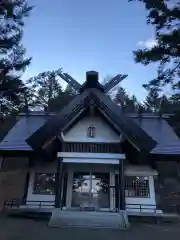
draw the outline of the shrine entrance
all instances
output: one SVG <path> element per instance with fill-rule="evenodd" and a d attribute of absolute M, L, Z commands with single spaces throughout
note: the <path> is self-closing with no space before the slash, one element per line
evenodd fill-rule
<path fill-rule="evenodd" d="M 71 206 L 77 208 L 77 207 L 82 209 L 83 210 L 92 211 L 96 211 L 102 209 L 109 209 L 110 207 L 110 193 L 109 189 L 110 181 L 110 175 L 109 173 L 87 172 L 74 172 L 73 176 L 72 193 L 72 201 Z"/>

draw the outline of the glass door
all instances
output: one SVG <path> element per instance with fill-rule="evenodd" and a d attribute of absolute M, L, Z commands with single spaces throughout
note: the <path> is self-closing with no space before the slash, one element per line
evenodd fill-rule
<path fill-rule="evenodd" d="M 90 173 L 74 173 L 73 181 L 72 192 L 72 207 L 78 207 L 85 206 L 90 204 L 90 197 L 91 181 L 91 177 Z"/>
<path fill-rule="evenodd" d="M 75 172 L 74 175 L 73 179 L 72 194 L 72 207 L 81 207 L 90 209 L 95 210 L 103 208 L 109 208 L 110 203 L 109 196 L 109 174 L 105 173 L 86 172 Z"/>

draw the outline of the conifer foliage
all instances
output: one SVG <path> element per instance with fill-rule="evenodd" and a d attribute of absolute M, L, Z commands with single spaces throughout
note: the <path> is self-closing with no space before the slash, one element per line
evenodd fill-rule
<path fill-rule="evenodd" d="M 141 63 L 147 65 L 153 63 L 159 63 L 158 71 L 158 75 L 156 79 L 151 80 L 146 86 L 145 84 L 146 89 L 154 88 L 154 86 L 160 89 L 169 84 L 176 93 L 180 91 L 180 0 L 137 0 L 143 3 L 147 11 L 147 23 L 155 27 L 155 45 L 149 48 L 140 49 L 134 52 L 135 59 L 137 63 Z M 131 0 L 129 1 L 135 1 Z"/>
<path fill-rule="evenodd" d="M 1 113 L 8 109 L 20 105 L 20 96 L 26 89 L 23 83 L 20 78 L 22 73 L 25 69 L 31 62 L 31 58 L 25 58 L 25 49 L 22 44 L 22 40 L 24 24 L 25 18 L 28 17 L 32 7 L 27 4 L 29 3 L 25 0 L 0 0 L 0 97 Z"/>

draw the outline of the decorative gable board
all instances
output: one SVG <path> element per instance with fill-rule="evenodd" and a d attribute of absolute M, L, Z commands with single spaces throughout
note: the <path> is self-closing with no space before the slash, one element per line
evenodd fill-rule
<path fill-rule="evenodd" d="M 103 119 L 99 117 L 94 117 L 86 116 L 81 119 L 73 126 L 69 130 L 68 132 L 63 135 L 63 137 L 64 141 L 77 142 L 120 142 L 120 136 L 106 123 Z M 94 137 L 89 137 L 88 134 L 88 128 L 92 126 L 95 127 L 94 130 Z"/>

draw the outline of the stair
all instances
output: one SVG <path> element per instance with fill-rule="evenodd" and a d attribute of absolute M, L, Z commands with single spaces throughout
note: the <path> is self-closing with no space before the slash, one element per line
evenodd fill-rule
<path fill-rule="evenodd" d="M 69 210 L 62 211 L 58 209 L 57 209 L 53 211 L 53 212 L 48 225 L 51 227 L 77 227 L 94 228 L 98 228 L 119 229 L 125 229 L 129 227 L 129 224 L 127 215 L 126 211 L 121 211 L 118 213 L 106 212 L 102 212 L 72 211 L 67 211 Z"/>

